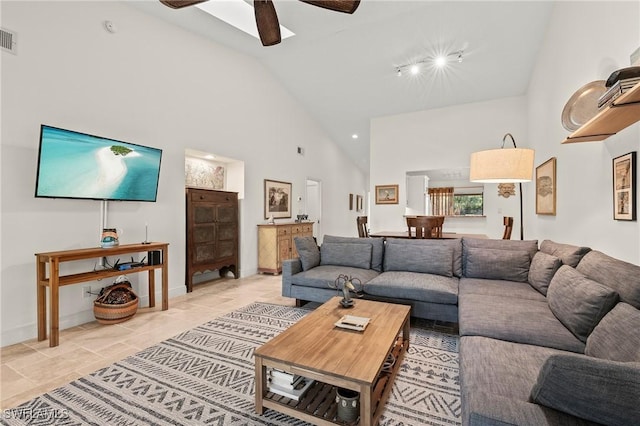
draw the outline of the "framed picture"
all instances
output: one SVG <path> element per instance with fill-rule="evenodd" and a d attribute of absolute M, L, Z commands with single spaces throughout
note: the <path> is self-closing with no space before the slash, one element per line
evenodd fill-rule
<path fill-rule="evenodd" d="M 376 185 L 375 190 L 376 204 L 398 204 L 398 193 L 399 185 Z"/>
<path fill-rule="evenodd" d="M 631 221 L 636 220 L 636 201 L 635 186 L 636 164 L 636 153 L 635 151 L 613 159 L 613 183 L 614 205 L 614 220 L 626 220 Z"/>
<path fill-rule="evenodd" d="M 274 181 L 265 179 L 264 182 L 264 194 L 265 198 L 264 203 L 265 212 L 264 210 L 265 220 L 272 216 L 274 219 L 279 218 L 291 218 L 292 204 L 291 196 L 292 184 L 287 182 Z"/>
<path fill-rule="evenodd" d="M 356 209 L 359 213 L 360 212 L 363 210 L 363 198 L 361 195 L 357 195 L 356 198 Z"/>
<path fill-rule="evenodd" d="M 349 196 L 349 210 L 353 210 L 354 206 L 353 204 L 354 200 L 354 195 L 350 193 Z"/>
<path fill-rule="evenodd" d="M 554 156 L 536 168 L 536 214 L 547 215 L 556 215 L 556 158 Z"/>

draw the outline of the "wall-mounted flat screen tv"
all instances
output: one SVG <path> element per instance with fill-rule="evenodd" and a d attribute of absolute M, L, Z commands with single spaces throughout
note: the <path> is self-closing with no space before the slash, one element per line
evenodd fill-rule
<path fill-rule="evenodd" d="M 156 201 L 162 150 L 78 132 L 42 125 L 41 129 L 35 195 L 37 197 L 129 201 Z"/>

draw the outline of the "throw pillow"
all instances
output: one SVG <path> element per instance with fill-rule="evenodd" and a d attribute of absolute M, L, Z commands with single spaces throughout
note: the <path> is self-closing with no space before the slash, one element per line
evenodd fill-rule
<path fill-rule="evenodd" d="M 609 425 L 627 425 L 636 424 L 640 415 L 638 400 L 640 393 L 640 363 L 624 363 L 598 359 L 576 354 L 560 354 L 550 356 L 542 366 L 536 383 L 531 390 L 531 401 L 586 420 Z"/>
<path fill-rule="evenodd" d="M 303 271 L 305 271 L 315 267 L 320 264 L 320 252 L 316 242 L 313 237 L 295 237 L 294 242 L 299 258 L 301 262 Z"/>
<path fill-rule="evenodd" d="M 530 254 L 526 251 L 511 251 L 498 249 L 482 248 L 467 248 L 465 276 L 469 278 L 479 278 L 505 280 L 521 282 L 527 282 L 530 263 Z"/>
<path fill-rule="evenodd" d="M 581 247 L 573 245 L 559 243 L 549 240 L 543 240 L 540 246 L 540 251 L 547 254 L 555 256 L 561 259 L 562 263 L 572 267 L 576 267 L 584 255 L 591 250 L 589 247 Z"/>
<path fill-rule="evenodd" d="M 593 357 L 624 362 L 640 362 L 640 310 L 636 309 L 629 304 L 621 302 L 616 305 L 610 312 L 605 315 L 587 339 L 585 354 Z"/>
<path fill-rule="evenodd" d="M 323 243 L 339 243 L 362 244 L 371 246 L 371 269 L 381 273 L 383 269 L 384 238 L 366 238 L 346 237 L 325 235 L 323 239 Z"/>
<path fill-rule="evenodd" d="M 384 263 L 384 271 L 401 271 L 425 273 L 429 273 L 449 277 L 453 277 L 453 249 L 450 245 L 444 244 L 423 245 L 401 244 L 387 243 L 385 248 Z"/>
<path fill-rule="evenodd" d="M 469 238 L 462 238 L 462 242 L 463 250 L 462 255 L 463 267 L 466 267 L 468 251 L 470 248 L 481 249 L 492 249 L 508 251 L 526 251 L 529 255 L 530 261 L 538 251 L 538 240 L 513 240 L 491 239 Z"/>
<path fill-rule="evenodd" d="M 368 244 L 333 243 L 325 243 L 322 244 L 320 252 L 320 265 L 326 265 L 345 266 L 366 269 L 371 269 L 372 246 Z"/>
<path fill-rule="evenodd" d="M 640 277 L 640 266 L 614 258 L 594 249 L 585 255 L 576 268 L 581 273 L 587 277 L 615 290 L 619 295 L 621 300 L 640 310 L 640 286 L 638 283 L 638 277 Z"/>
<path fill-rule="evenodd" d="M 432 239 L 426 239 L 386 238 L 385 248 L 389 243 L 406 245 L 425 246 L 436 246 L 440 247 L 444 245 L 451 247 L 453 259 L 452 260 L 452 271 L 453 275 L 459 278 L 463 276 L 462 265 L 462 238 Z"/>
<path fill-rule="evenodd" d="M 554 275 L 562 264 L 562 261 L 557 257 L 540 251 L 533 257 L 529 271 L 528 278 L 529 284 L 534 287 L 537 291 L 546 296 L 548 287 Z"/>
<path fill-rule="evenodd" d="M 606 313 L 610 311 L 618 301 L 618 294 L 611 289 L 595 281 L 588 279 L 570 266 L 562 265 L 552 279 L 547 292 L 547 298 L 549 307 L 558 320 L 580 340 L 585 343 L 589 335 Z"/>

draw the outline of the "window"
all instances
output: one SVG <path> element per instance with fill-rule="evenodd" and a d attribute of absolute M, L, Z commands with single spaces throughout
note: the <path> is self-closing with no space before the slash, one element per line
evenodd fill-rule
<path fill-rule="evenodd" d="M 454 215 L 466 216 L 469 215 L 483 215 L 483 193 L 467 194 L 458 194 L 454 193 L 453 202 L 453 211 Z"/>

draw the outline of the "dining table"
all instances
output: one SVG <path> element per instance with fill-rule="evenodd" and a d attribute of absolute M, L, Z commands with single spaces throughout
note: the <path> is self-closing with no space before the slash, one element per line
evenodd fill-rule
<path fill-rule="evenodd" d="M 407 239 L 416 237 L 410 237 L 408 231 L 381 231 L 379 232 L 369 233 L 369 237 L 376 237 L 380 238 L 384 237 L 389 238 L 403 238 Z M 469 238 L 488 239 L 489 237 L 484 234 L 463 233 L 449 232 L 443 232 L 441 239 Z"/>

